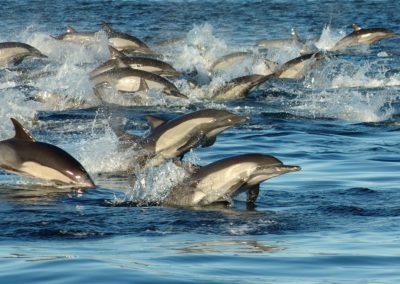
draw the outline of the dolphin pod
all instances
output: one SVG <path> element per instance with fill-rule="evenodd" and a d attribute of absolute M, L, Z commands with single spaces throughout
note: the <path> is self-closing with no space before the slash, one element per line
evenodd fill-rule
<path fill-rule="evenodd" d="M 87 75 L 96 91 L 109 86 L 120 92 L 135 92 L 156 90 L 170 96 L 188 99 L 188 94 L 182 92 L 176 87 L 183 86 L 175 77 L 190 82 L 192 74 L 175 69 L 173 65 L 162 60 L 166 59 L 139 39 L 131 35 L 114 30 L 105 21 L 97 32 L 79 32 L 68 25 L 66 33 L 54 38 L 61 41 L 67 41 L 84 44 L 97 40 L 101 34 L 107 37 L 110 54 L 109 60 L 102 62 Z M 266 67 L 262 74 L 253 74 L 246 69 L 246 74 L 233 78 L 227 76 L 223 77 L 225 83 L 208 94 L 209 100 L 221 102 L 243 99 L 254 89 L 270 80 L 291 79 L 298 80 L 304 78 L 309 70 L 332 54 L 338 54 L 345 49 L 363 44 L 371 45 L 381 40 L 399 36 L 392 31 L 382 28 L 363 28 L 353 23 L 353 32 L 340 39 L 330 50 L 320 51 L 300 38 L 293 29 L 291 38 L 258 41 L 257 47 L 261 49 L 284 48 L 294 45 L 298 47 L 300 56 L 279 64 L 261 56 L 255 51 L 234 51 L 221 57 L 207 65 L 207 76 L 216 76 L 229 73 L 236 66 L 248 60 L 262 60 Z M 256 202 L 262 182 L 279 175 L 300 170 L 300 166 L 287 166 L 273 156 L 257 153 L 249 153 L 218 160 L 202 167 L 191 165 L 184 182 L 174 186 L 163 202 L 167 206 L 203 206 L 220 202 L 231 202 L 232 198 L 241 193 L 247 193 L 247 203 Z M 217 136 L 226 129 L 247 121 L 249 117 L 235 114 L 226 110 L 208 109 L 200 109 L 169 120 L 150 115 L 146 117 L 151 128 L 148 134 L 142 137 L 136 137 L 118 129 L 114 131 L 125 146 L 132 147 L 140 154 L 132 159 L 132 169 L 138 167 L 143 171 L 170 161 L 181 162 L 186 153 L 198 147 L 210 147 L 216 142 Z M 52 144 L 36 141 L 28 131 L 16 120 L 12 118 L 15 130 L 15 137 L 0 142 L 0 168 L 15 174 L 50 181 L 58 185 L 89 188 L 95 187 L 93 180 L 79 162 L 66 152 Z M 46 57 L 39 50 L 25 43 L 13 42 L 0 43 L 0 65 L 17 64 L 27 57 Z M 181 38 L 174 44 L 179 44 L 186 39 Z"/>
<path fill-rule="evenodd" d="M 51 144 L 36 141 L 28 131 L 15 119 L 11 118 L 13 124 L 15 129 L 15 137 L 6 140 L 0 141 L 0 168 L 15 174 L 41 179 L 53 182 L 57 184 L 66 185 L 76 187 L 92 188 L 95 187 L 94 183 L 87 172 L 80 163 L 69 154 L 60 148 Z"/>

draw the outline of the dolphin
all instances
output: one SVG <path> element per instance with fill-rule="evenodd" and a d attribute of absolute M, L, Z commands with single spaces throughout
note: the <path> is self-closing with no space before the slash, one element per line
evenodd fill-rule
<path fill-rule="evenodd" d="M 110 45 L 118 50 L 123 52 L 127 52 L 152 53 L 151 49 L 143 42 L 139 39 L 133 36 L 127 34 L 114 31 L 108 23 L 103 22 L 101 28 L 107 35 L 109 40 Z"/>
<path fill-rule="evenodd" d="M 289 38 L 273 39 L 269 39 L 261 40 L 256 43 L 256 47 L 269 49 L 270 48 L 283 48 L 294 45 L 300 48 L 300 53 L 302 54 L 311 52 L 316 48 L 313 46 L 308 46 L 306 42 L 300 38 L 298 34 L 294 28 L 292 28 L 291 31 L 291 37 Z"/>
<path fill-rule="evenodd" d="M 239 77 L 232 80 L 223 86 L 215 90 L 210 98 L 215 101 L 222 101 L 237 100 L 245 98 L 252 89 L 261 84 L 265 82 L 274 76 L 274 74 L 264 75 L 255 74 L 249 75 Z"/>
<path fill-rule="evenodd" d="M 274 72 L 274 77 L 282 79 L 300 79 L 304 78 L 305 74 L 313 67 L 322 59 L 326 57 L 324 53 L 316 52 L 318 53 L 313 53 L 302 55 L 287 62 L 277 68 L 278 70 Z"/>
<path fill-rule="evenodd" d="M 73 27 L 68 25 L 64 34 L 57 36 L 53 37 L 54 39 L 78 43 L 84 43 L 91 42 L 95 41 L 97 36 L 98 32 L 80 32 L 76 31 Z"/>
<path fill-rule="evenodd" d="M 90 77 L 93 77 L 99 74 L 112 69 L 117 68 L 129 67 L 133 69 L 136 69 L 145 71 L 162 76 L 179 76 L 182 74 L 176 70 L 169 64 L 160 60 L 151 58 L 141 57 L 129 57 L 117 51 L 116 53 L 115 51 L 110 53 L 113 54 L 119 53 L 117 56 L 107 61 L 90 72 Z M 114 49 L 111 46 L 110 49 Z"/>
<path fill-rule="evenodd" d="M 47 56 L 43 54 L 37 49 L 28 44 L 19 42 L 2 42 L 0 45 L 0 66 L 5 66 L 11 63 L 16 64 L 21 63 L 23 59 L 27 57 L 46 58 Z"/>
<path fill-rule="evenodd" d="M 368 45 L 373 44 L 383 39 L 396 37 L 399 35 L 394 32 L 388 29 L 384 28 L 368 28 L 364 29 L 354 23 L 352 25 L 353 30 L 354 31 L 344 37 L 335 44 L 330 50 L 334 51 L 346 49 L 346 48 L 359 45 L 364 44 Z"/>
<path fill-rule="evenodd" d="M 185 95 L 181 94 L 175 85 L 166 79 L 156 74 L 155 74 L 141 70 L 133 69 L 129 67 L 122 68 L 117 68 L 109 70 L 91 77 L 91 80 L 94 86 L 95 90 L 105 85 L 111 86 L 117 90 L 123 92 L 131 92 L 146 91 L 151 89 L 160 90 L 167 95 L 172 96 L 183 98 L 187 98 Z"/>
<path fill-rule="evenodd" d="M 249 52 L 234 52 L 223 56 L 219 58 L 211 65 L 210 70 L 214 72 L 218 70 L 228 71 L 233 65 L 237 64 L 242 61 L 253 56 L 253 53 Z"/>
<path fill-rule="evenodd" d="M 80 163 L 69 154 L 60 148 L 54 145 L 42 142 L 36 141 L 28 131 L 15 119 L 11 118 L 13 124 L 15 129 L 15 137 L 6 140 L 0 141 L 0 168 L 15 174 L 19 175 L 32 177 L 54 182 L 56 184 L 66 185 L 76 187 L 92 188 L 96 186 L 89 175 Z"/>
<path fill-rule="evenodd" d="M 117 136 L 122 137 L 125 141 L 130 140 L 138 145 L 146 153 L 144 157 L 140 159 L 144 164 L 144 168 L 160 165 L 164 162 L 178 157 L 182 158 L 185 153 L 198 146 L 204 147 L 208 147 L 214 144 L 218 135 L 226 129 L 234 125 L 249 119 L 249 117 L 244 116 L 240 116 L 225 110 L 209 109 L 203 109 L 179 116 L 176 118 L 167 121 L 159 117 L 151 116 L 146 117 L 151 127 L 150 133 L 144 137 L 136 137 L 132 135 L 128 135 L 124 132 L 116 132 Z"/>
<path fill-rule="evenodd" d="M 169 206 L 202 206 L 222 202 L 231 202 L 233 197 L 243 192 L 247 192 L 247 203 L 254 203 L 258 197 L 259 191 L 260 183 L 273 177 L 287 173 L 301 170 L 300 166 L 295 166 L 285 165 L 279 160 L 273 156 L 256 153 L 257 154 L 245 154 L 226 158 L 199 168 L 192 173 L 180 184 L 174 187 L 161 204 Z"/>

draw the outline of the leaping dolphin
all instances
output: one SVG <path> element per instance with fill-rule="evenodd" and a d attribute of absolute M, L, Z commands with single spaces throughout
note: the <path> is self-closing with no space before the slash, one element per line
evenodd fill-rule
<path fill-rule="evenodd" d="M 0 168 L 15 174 L 19 175 L 32 177 L 54 182 L 54 183 L 76 187 L 92 188 L 96 186 L 89 175 L 80 163 L 64 150 L 54 145 L 42 142 L 36 141 L 28 131 L 16 120 L 16 119 L 10 118 L 15 128 L 15 137 L 6 140 L 0 141 Z"/>
<path fill-rule="evenodd" d="M 352 23 L 353 32 L 347 35 L 337 42 L 330 50 L 334 51 L 346 49 L 346 48 L 363 44 L 367 44 L 368 45 L 373 44 L 383 39 L 396 37 L 400 35 L 388 29 L 384 28 L 370 28 L 362 29 L 358 24 Z"/>
<path fill-rule="evenodd" d="M 169 64 L 160 60 L 151 58 L 143 57 L 129 57 L 116 50 L 112 47 L 110 47 L 110 51 L 112 58 L 99 66 L 89 73 L 91 78 L 99 74 L 112 69 L 117 68 L 129 67 L 133 69 L 141 70 L 162 76 L 178 76 L 182 75 Z"/>
<path fill-rule="evenodd" d="M 91 80 L 93 84 L 95 89 L 101 88 L 104 85 L 108 85 L 114 88 L 119 91 L 124 92 L 131 92 L 146 91 L 151 89 L 160 90 L 167 95 L 172 96 L 183 98 L 187 98 L 185 95 L 181 94 L 175 85 L 166 79 L 156 74 L 155 74 L 141 70 L 133 69 L 129 67 L 123 68 L 117 68 L 109 70 L 91 77 Z"/>
<path fill-rule="evenodd" d="M 107 34 L 109 41 L 110 45 L 118 50 L 123 52 L 127 52 L 152 53 L 151 49 L 143 42 L 139 39 L 135 37 L 128 34 L 114 31 L 108 23 L 103 22 L 101 27 L 103 31 Z"/>
<path fill-rule="evenodd" d="M 230 81 L 223 86 L 215 90 L 211 97 L 212 100 L 218 101 L 222 101 L 237 100 L 245 98 L 252 89 L 260 85 L 268 80 L 274 76 L 274 74 L 266 75 L 253 74 L 235 78 Z"/>
<path fill-rule="evenodd" d="M 81 44 L 95 41 L 96 39 L 97 32 L 79 32 L 75 30 L 72 26 L 68 25 L 65 33 L 58 36 L 52 36 L 54 39 L 71 42 L 77 43 L 81 43 Z"/>
<path fill-rule="evenodd" d="M 205 147 L 211 146 L 215 143 L 217 135 L 236 124 L 250 119 L 244 116 L 240 116 L 225 110 L 209 109 L 204 109 L 179 116 L 173 120 L 166 121 L 158 117 L 148 116 L 147 117 L 152 129 L 150 133 L 145 137 L 128 136 L 123 131 L 116 134 L 126 140 L 130 140 L 136 143 L 141 149 L 145 150 L 146 156 L 142 158 L 144 168 L 151 166 L 157 166 L 168 160 L 183 156 L 187 152 L 193 148 L 198 146 Z"/>
<path fill-rule="evenodd" d="M 258 196 L 260 183 L 273 177 L 287 173 L 301 170 L 300 166 L 293 166 L 285 165 L 279 160 L 272 156 L 261 154 L 245 154 L 223 159 L 199 168 L 180 184 L 173 188 L 169 194 L 163 202 L 164 205 L 171 206 L 202 206 L 220 202 L 231 202 L 233 197 L 243 192 L 247 192 L 247 203 L 254 203 Z"/>
<path fill-rule="evenodd" d="M 307 54 L 300 56 L 288 61 L 276 69 L 278 70 L 274 73 L 275 78 L 286 79 L 303 79 L 306 73 L 310 70 L 322 59 L 328 56 L 320 52 L 316 52 L 318 53 L 313 53 Z"/>
<path fill-rule="evenodd" d="M 42 54 L 39 50 L 28 44 L 19 42 L 2 42 L 0 45 L 0 66 L 5 66 L 11 63 L 16 64 L 21 63 L 24 58 L 29 57 L 44 58 L 48 56 Z"/>

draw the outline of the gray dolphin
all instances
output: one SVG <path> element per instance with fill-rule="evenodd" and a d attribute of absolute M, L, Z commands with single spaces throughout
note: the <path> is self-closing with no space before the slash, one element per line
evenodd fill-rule
<path fill-rule="evenodd" d="M 58 36 L 54 36 L 53 38 L 58 40 L 69 41 L 69 42 L 82 43 L 92 42 L 96 40 L 97 32 L 80 32 L 76 31 L 73 27 L 68 25 L 64 34 Z"/>
<path fill-rule="evenodd" d="M 313 53 L 302 55 L 289 61 L 278 67 L 274 74 L 275 78 L 286 79 L 300 79 L 304 78 L 305 74 L 318 63 L 321 59 L 326 58 L 325 54 L 318 52 L 317 53 Z"/>
<path fill-rule="evenodd" d="M 112 51 L 111 53 L 114 57 L 106 62 L 102 64 L 89 73 L 91 78 L 99 74 L 112 69 L 117 68 L 129 67 L 133 69 L 136 69 L 145 71 L 162 76 L 179 76 L 182 74 L 176 70 L 169 64 L 160 60 L 151 58 L 143 57 L 129 57 L 124 55 L 119 52 Z M 111 46 L 110 49 L 114 49 Z M 118 55 L 115 56 L 116 52 Z"/>
<path fill-rule="evenodd" d="M 166 161 L 182 156 L 193 148 L 199 146 L 204 147 L 208 147 L 214 144 L 218 135 L 226 129 L 238 123 L 248 120 L 249 118 L 244 116 L 240 116 L 225 110 L 209 109 L 205 109 L 178 116 L 177 118 L 167 121 L 157 117 L 151 116 L 146 117 L 152 128 L 151 132 L 144 138 L 127 135 L 123 131 L 116 134 L 126 140 L 130 140 L 138 144 L 140 148 L 145 150 L 146 156 L 142 159 L 145 163 L 144 167 L 155 166 L 159 165 Z"/>
<path fill-rule="evenodd" d="M 249 52 L 234 52 L 225 55 L 219 58 L 211 65 L 210 70 L 213 71 L 222 70 L 226 71 L 232 68 L 232 66 L 246 59 L 254 57 L 253 53 Z"/>
<path fill-rule="evenodd" d="M 135 37 L 125 33 L 117 32 L 112 29 L 108 23 L 103 22 L 101 27 L 103 31 L 105 31 L 108 37 L 110 45 L 120 51 L 125 52 L 133 52 L 148 53 L 152 53 L 151 49 L 143 42 L 139 39 Z"/>
<path fill-rule="evenodd" d="M 295 29 L 291 28 L 291 37 L 289 38 L 273 39 L 269 39 L 261 40 L 256 43 L 256 46 L 260 48 L 283 48 L 294 45 L 300 48 L 300 53 L 303 54 L 312 52 L 316 48 L 313 46 L 308 46 L 306 42 L 300 38 L 298 34 Z"/>
<path fill-rule="evenodd" d="M 392 31 L 388 29 L 384 28 L 370 28 L 362 29 L 358 24 L 352 23 L 353 32 L 347 35 L 337 42 L 330 50 L 334 51 L 346 49 L 346 48 L 363 44 L 367 44 L 368 45 L 373 44 L 383 39 L 391 38 L 399 36 L 399 35 Z"/>
<path fill-rule="evenodd" d="M 93 84 L 95 89 L 101 88 L 103 85 L 107 85 L 111 86 L 117 90 L 123 92 L 131 92 L 146 91 L 151 89 L 160 90 L 167 95 L 172 96 L 183 98 L 187 98 L 185 95 L 181 94 L 175 85 L 166 79 L 156 74 L 155 74 L 141 70 L 133 69 L 129 67 L 119 68 L 111 69 L 102 73 L 96 75 L 91 78 Z"/>
<path fill-rule="evenodd" d="M 91 188 L 95 187 L 94 183 L 87 172 L 80 163 L 69 154 L 60 148 L 54 145 L 42 142 L 35 141 L 31 134 L 15 119 L 11 118 L 13 124 L 15 129 L 15 137 L 6 140 L 0 141 L 0 168 L 18 175 L 33 177 L 54 182 L 57 184 L 79 187 Z"/>
<path fill-rule="evenodd" d="M 279 160 L 272 156 L 261 154 L 245 154 L 223 159 L 199 168 L 180 184 L 172 189 L 169 194 L 163 202 L 164 205 L 171 206 L 203 206 L 218 202 L 231 202 L 232 197 L 243 192 L 247 192 L 247 203 L 254 203 L 258 196 L 260 183 L 273 177 L 287 173 L 301 170 L 300 166 L 293 166 L 285 165 Z"/>
<path fill-rule="evenodd" d="M 2 42 L 0 45 L 0 66 L 5 66 L 11 63 L 16 64 L 21 63 L 24 58 L 29 57 L 44 58 L 48 56 L 42 54 L 39 50 L 28 44 L 19 42 Z"/>
<path fill-rule="evenodd" d="M 248 75 L 236 78 L 228 82 L 228 83 L 214 91 L 213 95 L 211 97 L 212 100 L 219 101 L 237 100 L 245 98 L 252 89 L 258 86 L 274 76 L 274 74 L 266 75 L 262 75 L 254 74 L 252 75 Z"/>

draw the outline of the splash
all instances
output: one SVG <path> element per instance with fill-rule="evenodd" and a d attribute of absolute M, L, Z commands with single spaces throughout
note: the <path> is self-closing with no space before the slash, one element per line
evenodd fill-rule
<path fill-rule="evenodd" d="M 341 30 L 332 31 L 330 25 L 326 25 L 323 29 L 319 39 L 315 44 L 318 49 L 323 50 L 329 50 L 342 38 L 346 35 L 345 31 Z"/>
<path fill-rule="evenodd" d="M 310 117 L 329 118 L 336 118 L 349 121 L 372 122 L 377 122 L 386 120 L 393 116 L 395 111 L 391 104 L 388 104 L 390 95 L 383 95 L 369 92 L 365 93 L 355 90 L 345 90 L 341 89 L 329 91 L 327 90 L 316 92 L 305 93 L 299 96 L 297 103 L 298 104 L 291 109 L 298 115 L 305 115 Z"/>

